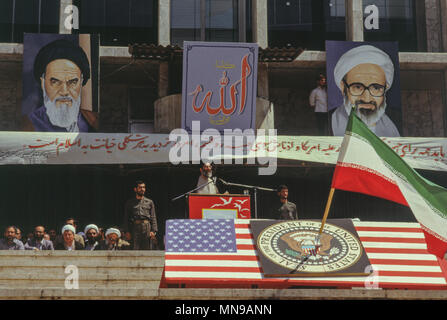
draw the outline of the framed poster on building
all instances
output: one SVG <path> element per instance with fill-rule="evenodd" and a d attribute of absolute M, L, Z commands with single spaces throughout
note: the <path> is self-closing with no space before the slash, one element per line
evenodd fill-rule
<path fill-rule="evenodd" d="M 56 132 L 93 132 L 97 130 L 99 106 L 98 74 L 99 66 L 99 36 L 87 34 L 70 34 L 66 35 L 58 34 L 24 34 L 23 73 L 22 124 L 23 131 Z"/>
<path fill-rule="evenodd" d="M 327 69 L 328 111 L 332 110 L 331 121 L 332 133 L 337 136 L 344 135 L 348 117 L 351 109 L 355 106 L 358 115 L 376 135 L 386 137 L 401 137 L 401 97 L 398 46 L 398 42 L 362 42 L 340 41 L 326 41 Z"/>
<path fill-rule="evenodd" d="M 207 42 L 196 42 L 184 41 L 183 64 L 182 105 L 182 128 L 189 132 L 210 129 L 215 129 L 222 133 L 227 129 L 255 129 L 258 51 L 258 45 L 253 43 L 229 43 Z"/>

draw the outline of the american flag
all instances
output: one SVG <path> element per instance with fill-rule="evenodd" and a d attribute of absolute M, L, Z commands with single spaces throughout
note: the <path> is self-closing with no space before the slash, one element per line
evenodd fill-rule
<path fill-rule="evenodd" d="M 273 287 L 284 288 L 294 286 L 316 286 L 353 287 L 427 289 L 447 289 L 447 265 L 446 261 L 428 253 L 423 231 L 418 223 L 373 222 L 353 221 L 355 227 L 372 266 L 373 273 L 369 276 L 353 277 L 314 277 L 292 278 L 264 278 L 261 265 L 258 258 L 254 239 L 250 230 L 250 220 L 232 220 L 230 224 L 234 221 L 236 248 L 236 252 L 188 252 L 172 250 L 174 242 L 167 241 L 165 259 L 165 279 L 167 284 L 183 284 L 196 287 L 211 287 L 215 286 L 234 287 L 256 285 L 260 288 L 265 287 Z M 221 220 L 209 220 L 216 224 Z"/>
<path fill-rule="evenodd" d="M 197 219 L 184 220 L 168 220 L 166 224 L 166 234 L 167 252 L 183 252 L 226 253 L 236 252 L 236 245 L 235 228 L 233 220 L 227 220 L 223 219 L 215 220 L 209 219 L 205 220 Z"/>

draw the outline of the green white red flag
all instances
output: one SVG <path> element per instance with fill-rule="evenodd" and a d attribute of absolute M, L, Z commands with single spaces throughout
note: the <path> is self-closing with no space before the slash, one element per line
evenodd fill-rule
<path fill-rule="evenodd" d="M 384 142 L 367 128 L 365 124 L 356 116 L 355 112 L 351 112 L 332 181 L 332 188 L 362 193 L 390 200 L 408 206 L 411 210 L 424 231 L 428 250 L 439 257 L 443 257 L 447 249 L 447 190 L 442 187 L 431 182 L 421 176 Z"/>

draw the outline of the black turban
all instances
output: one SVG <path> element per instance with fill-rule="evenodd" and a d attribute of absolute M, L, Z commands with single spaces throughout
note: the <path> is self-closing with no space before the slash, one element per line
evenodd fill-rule
<path fill-rule="evenodd" d="M 82 85 L 84 86 L 90 78 L 90 68 L 88 59 L 85 53 L 81 47 L 68 40 L 61 39 L 52 42 L 41 48 L 36 57 L 34 63 L 34 76 L 36 81 L 40 82 L 40 78 L 45 71 L 48 64 L 53 61 L 59 59 L 64 59 L 69 60 L 76 64 L 80 69 L 83 76 L 83 81 Z"/>

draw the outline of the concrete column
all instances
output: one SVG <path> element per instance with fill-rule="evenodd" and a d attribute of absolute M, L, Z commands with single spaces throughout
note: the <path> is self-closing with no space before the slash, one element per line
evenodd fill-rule
<path fill-rule="evenodd" d="M 346 41 L 364 41 L 363 28 L 363 5 L 362 7 L 363 1 L 361 0 L 345 0 L 345 6 L 346 14 L 345 12 L 346 30 Z"/>
<path fill-rule="evenodd" d="M 256 112 L 256 128 L 269 129 L 274 127 L 274 105 L 268 101 L 269 97 L 269 90 L 268 67 L 268 63 L 258 62 L 258 80 L 257 91 Z M 253 23 L 252 27 L 253 33 L 253 41 L 258 44 L 260 48 L 268 48 L 268 31 L 267 8 L 267 0 L 252 0 L 252 9 Z"/>
<path fill-rule="evenodd" d="M 447 52 L 447 18 L 446 20 L 447 14 L 447 0 L 440 0 L 440 15 L 441 27 L 442 47 L 442 52 Z"/>
<path fill-rule="evenodd" d="M 268 67 L 267 63 L 258 62 L 258 73 L 257 78 L 258 76 L 257 96 L 266 99 L 270 98 L 269 97 L 269 90 L 268 71 Z"/>
<path fill-rule="evenodd" d="M 73 1 L 71 0 L 60 0 L 60 8 L 59 17 L 60 15 L 59 24 L 59 33 L 62 34 L 70 34 L 72 33 L 71 30 L 67 29 L 65 26 L 65 20 L 67 17 L 69 15 L 64 12 L 67 6 L 69 5 L 73 5 Z"/>
<path fill-rule="evenodd" d="M 441 87 L 443 92 L 442 96 L 443 106 L 442 111 L 443 109 L 443 117 L 444 131 L 442 136 L 444 136 L 445 137 L 447 133 L 447 93 L 447 71 L 446 69 L 443 73 L 444 79 L 444 85 Z"/>
<path fill-rule="evenodd" d="M 158 0 L 158 44 L 162 46 L 167 46 L 171 44 L 170 39 L 170 0 Z"/>
<path fill-rule="evenodd" d="M 159 63 L 159 73 L 158 90 L 158 94 L 159 98 L 161 98 L 167 96 L 169 92 L 169 62 L 163 61 Z"/>
<path fill-rule="evenodd" d="M 253 23 L 252 27 L 253 33 L 253 41 L 259 45 L 259 47 L 264 48 L 268 47 L 268 31 L 267 8 L 267 0 L 253 0 L 252 5 L 253 14 L 252 12 L 253 20 L 252 18 Z"/>
<path fill-rule="evenodd" d="M 442 52 L 442 41 L 441 28 L 442 22 L 440 8 L 440 0 L 425 0 L 426 27 L 427 37 L 427 52 Z"/>
<path fill-rule="evenodd" d="M 415 4 L 415 14 L 416 22 L 417 44 L 418 42 L 417 48 L 418 52 L 426 52 L 427 50 L 427 34 L 426 25 L 425 6 L 425 2 L 423 1 L 416 1 Z"/>
<path fill-rule="evenodd" d="M 159 99 L 154 103 L 154 132 L 168 132 L 173 129 L 179 127 L 181 120 L 177 119 L 176 115 L 179 113 L 177 109 L 180 107 L 180 115 L 181 113 L 181 95 L 172 95 L 168 97 L 169 91 L 169 62 L 165 61 L 159 62 L 158 87 L 158 95 Z M 158 0 L 158 45 L 165 46 L 170 45 L 170 0 Z"/>

